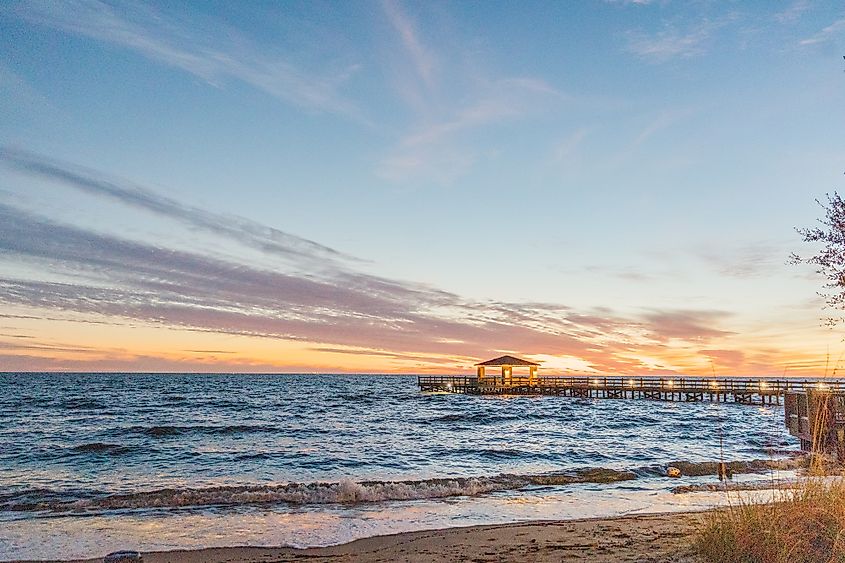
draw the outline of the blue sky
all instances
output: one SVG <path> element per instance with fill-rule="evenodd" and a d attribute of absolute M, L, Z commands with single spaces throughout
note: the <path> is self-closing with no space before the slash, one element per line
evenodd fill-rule
<path fill-rule="evenodd" d="M 709 371 L 779 374 L 787 365 L 817 370 L 828 350 L 840 354 L 842 336 L 819 328 L 818 280 L 805 270 L 784 265 L 789 252 L 802 248 L 793 226 L 810 224 L 821 212 L 812 200 L 842 186 L 845 10 L 838 2 L 731 2 L 409 3 L 110 3 L 82 2 L 5 2 L 0 9 L 0 204 L 10 222 L 0 238 L 8 318 L 0 345 L 14 368 L 261 369 L 460 370 L 480 356 L 506 351 L 542 358 L 551 367 L 604 371 Z M 192 283 L 178 275 L 220 276 L 221 265 L 325 284 L 330 295 L 316 304 L 312 288 L 283 285 L 268 302 L 254 302 L 251 281 L 240 279 L 238 298 L 175 292 L 167 302 L 182 313 L 155 311 L 152 280 L 167 287 Z M 111 257 L 95 267 L 65 241 L 138 255 L 120 271 Z M 146 272 L 141 256 L 150 249 L 180 254 L 169 268 Z M 389 283 L 390 309 L 371 301 L 376 283 Z M 107 334 L 78 330 L 95 318 L 109 327 Z M 196 313 L 238 313 L 224 324 Z M 35 249 L 26 241 L 39 231 L 45 244 Z M 187 349 L 219 349 L 227 355 L 188 353 Z M 121 289 L 120 295 L 88 294 L 92 289 Z"/>

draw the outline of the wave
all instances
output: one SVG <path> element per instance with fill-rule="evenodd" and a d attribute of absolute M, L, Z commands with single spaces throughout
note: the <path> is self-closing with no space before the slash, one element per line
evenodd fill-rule
<path fill-rule="evenodd" d="M 106 410 L 107 408 L 103 402 L 93 399 L 82 397 L 71 397 L 62 401 L 60 405 L 63 409 L 70 410 Z"/>
<path fill-rule="evenodd" d="M 513 421 L 539 420 L 548 421 L 551 419 L 565 419 L 565 415 L 549 415 L 545 413 L 525 412 L 485 412 L 465 413 L 450 413 L 428 418 L 420 418 L 415 421 L 422 424 L 448 424 L 453 423 L 479 425 L 480 424 L 492 424 Z"/>
<path fill-rule="evenodd" d="M 41 490 L 36 493 L 32 490 L 0 497 L 0 510 L 15 512 L 50 512 L 54 513 L 138 509 L 278 504 L 283 503 L 299 505 L 347 504 L 434 499 L 480 495 L 499 492 L 514 491 L 534 486 L 560 486 L 584 483 L 610 483 L 634 480 L 657 469 L 653 467 L 632 471 L 604 468 L 591 468 L 562 472 L 526 475 L 504 474 L 493 476 L 442 478 L 396 481 L 355 481 L 348 479 L 332 482 L 291 483 L 271 485 L 254 485 L 195 488 L 170 488 L 127 494 L 106 494 L 99 492 L 64 497 L 58 492 Z M 766 471 L 781 462 L 765 460 L 748 462 L 734 462 L 730 464 L 734 473 Z M 685 475 L 715 474 L 716 464 L 709 462 L 699 463 L 677 462 Z"/>
<path fill-rule="evenodd" d="M 224 425 L 220 426 L 208 425 L 189 425 L 175 426 L 167 425 L 145 426 L 135 426 L 118 430 L 119 433 L 140 434 L 158 438 L 176 436 L 190 434 L 219 435 L 242 434 L 272 432 L 276 432 L 279 430 L 273 426 L 263 425 L 241 425 Z"/>
<path fill-rule="evenodd" d="M 532 485 L 560 485 L 590 482 L 606 483 L 637 478 L 632 472 L 595 468 L 566 473 L 537 475 L 502 475 L 491 477 L 444 478 L 402 481 L 369 481 L 357 482 L 347 479 L 334 482 L 292 483 L 276 485 L 228 486 L 202 488 L 166 489 L 127 494 L 119 494 L 63 501 L 55 499 L 55 493 L 42 503 L 27 495 L 27 502 L 17 503 L 9 498 L 3 508 L 7 511 L 49 511 L 54 512 L 187 507 L 205 507 L 227 505 L 247 505 L 284 503 L 300 505 L 319 504 L 349 504 L 388 501 L 433 499 L 460 496 L 476 496 L 488 493 L 520 489 Z"/>
<path fill-rule="evenodd" d="M 132 448 L 130 447 L 117 444 L 96 442 L 94 443 L 88 443 L 73 447 L 71 451 L 82 453 L 91 453 L 113 455 L 121 455 L 132 452 Z"/>
<path fill-rule="evenodd" d="M 187 402 L 188 400 L 189 399 L 185 396 L 181 395 L 165 395 L 164 400 L 170 403 L 178 403 Z"/>

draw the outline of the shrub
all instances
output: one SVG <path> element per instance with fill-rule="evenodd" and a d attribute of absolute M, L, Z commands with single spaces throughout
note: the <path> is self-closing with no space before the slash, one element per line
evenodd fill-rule
<path fill-rule="evenodd" d="M 804 479 L 797 488 L 776 490 L 775 503 L 755 504 L 741 499 L 727 507 L 708 514 L 704 525 L 695 539 L 694 548 L 704 560 L 711 563 L 845 563 L 845 479 L 839 477 L 832 480 Z"/>

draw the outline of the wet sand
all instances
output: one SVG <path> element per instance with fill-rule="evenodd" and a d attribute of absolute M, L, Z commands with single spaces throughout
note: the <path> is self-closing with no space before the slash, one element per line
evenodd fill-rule
<path fill-rule="evenodd" d="M 477 563 L 490 562 L 549 562 L 572 561 L 605 562 L 694 563 L 698 560 L 691 554 L 690 543 L 693 532 L 703 521 L 705 512 L 691 512 L 632 516 L 613 518 L 478 526 L 406 533 L 368 538 L 332 547 L 302 549 L 241 547 L 144 553 L 144 563 L 257 563 L 305 561 L 314 562 L 413 562 L 428 563 L 462 561 Z"/>

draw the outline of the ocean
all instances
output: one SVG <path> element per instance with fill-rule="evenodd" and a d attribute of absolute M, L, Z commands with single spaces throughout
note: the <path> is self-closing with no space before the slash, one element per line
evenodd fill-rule
<path fill-rule="evenodd" d="M 486 397 L 418 392 L 415 376 L 330 375 L 0 373 L 0 560 L 95 557 L 120 548 L 149 550 L 234 545 L 326 545 L 378 534 L 451 526 L 690 509 L 718 504 L 722 493 L 672 494 L 674 485 L 715 482 L 713 474 L 667 479 L 664 472 L 670 464 L 780 458 L 798 450 L 798 443 L 784 429 L 782 407 L 554 397 Z M 770 473 L 737 477 L 737 479 L 771 479 Z"/>

